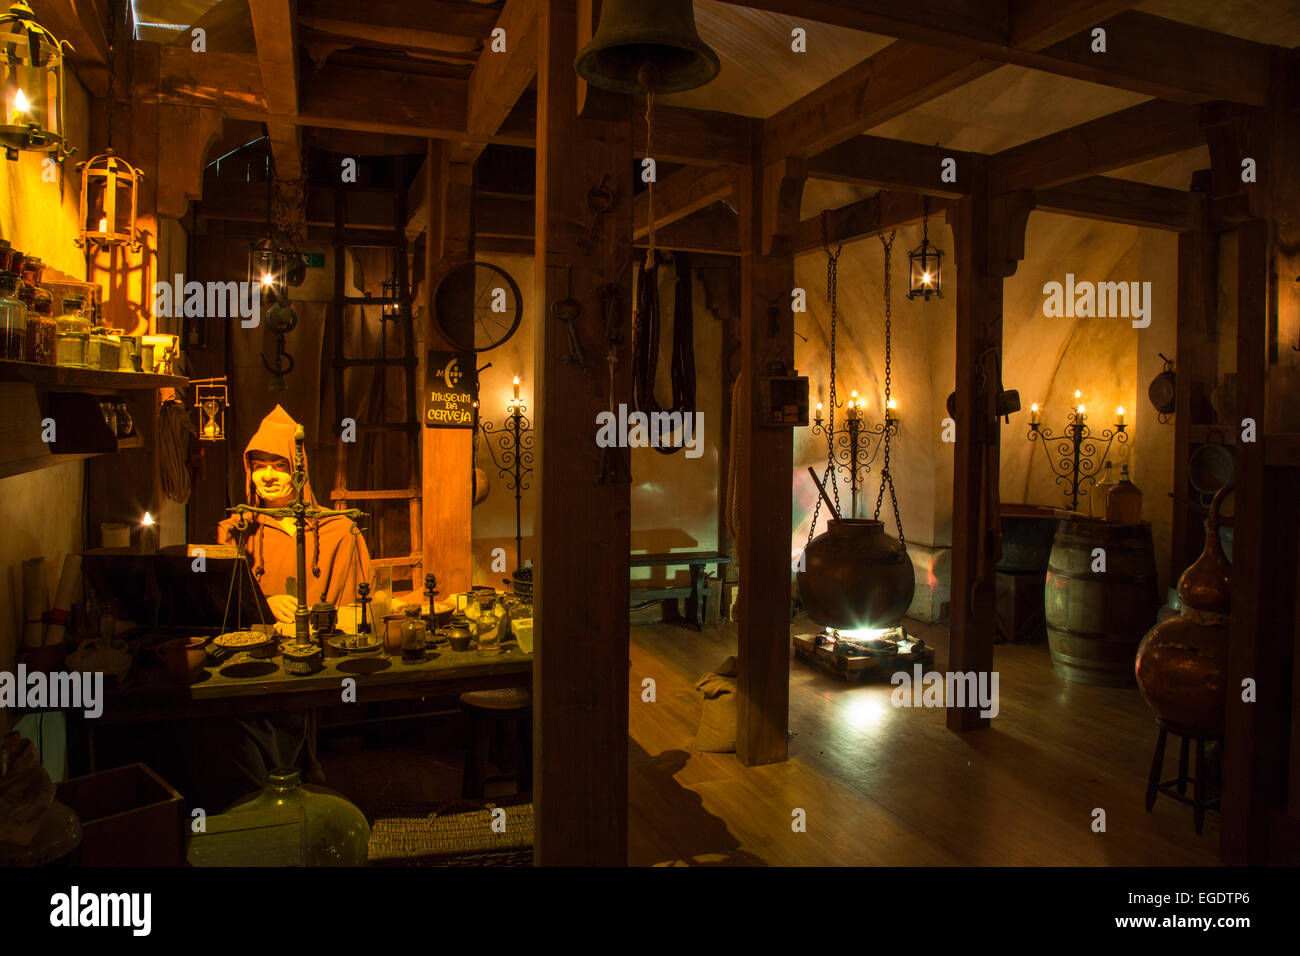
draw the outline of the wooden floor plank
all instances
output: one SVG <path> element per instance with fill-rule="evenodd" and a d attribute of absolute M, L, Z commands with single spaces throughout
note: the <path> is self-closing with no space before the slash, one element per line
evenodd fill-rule
<path fill-rule="evenodd" d="M 693 683 L 736 651 L 735 629 L 728 625 L 696 632 L 664 624 L 633 628 L 629 693 L 631 754 L 629 861 L 635 865 L 662 864 L 875 865 L 1205 865 L 1217 863 L 1218 817 L 1210 813 L 1203 837 L 1194 835 L 1190 810 L 1162 798 L 1151 815 L 1143 807 L 1146 775 L 1155 738 L 1154 722 L 1136 690 L 1088 687 L 1063 681 L 1052 671 L 1046 645 L 999 645 L 994 656 L 1000 679 L 1000 712 L 988 730 L 959 735 L 947 730 L 943 708 L 893 707 L 889 682 L 847 685 L 793 660 L 790 697 L 791 759 L 784 763 L 747 769 L 733 756 L 691 751 L 702 705 Z M 946 629 L 914 624 L 912 629 L 935 647 L 937 670 L 947 667 Z M 797 806 L 807 811 L 807 833 L 791 832 L 791 811 Z M 656 702 L 641 700 L 645 677 L 656 680 Z M 1093 832 L 1093 811 L 1106 810 L 1106 833 Z M 1177 749 L 1170 746 L 1165 775 L 1173 773 Z"/>

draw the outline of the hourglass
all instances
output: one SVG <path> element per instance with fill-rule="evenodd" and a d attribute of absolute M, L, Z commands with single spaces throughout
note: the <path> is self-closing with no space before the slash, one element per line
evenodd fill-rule
<path fill-rule="evenodd" d="M 191 383 L 196 387 L 195 403 L 198 410 L 198 437 L 205 441 L 217 441 L 225 439 L 224 422 L 224 413 L 228 403 L 227 389 L 224 377 L 219 379 L 197 380 Z"/>

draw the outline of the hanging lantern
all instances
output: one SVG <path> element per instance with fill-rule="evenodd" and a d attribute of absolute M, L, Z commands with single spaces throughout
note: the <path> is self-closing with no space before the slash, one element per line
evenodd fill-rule
<path fill-rule="evenodd" d="M 105 152 L 79 165 L 82 175 L 82 187 L 80 203 L 80 232 L 77 243 L 80 247 L 93 242 L 101 248 L 126 245 L 134 251 L 139 249 L 141 244 L 135 229 L 138 184 L 143 174 L 121 158 L 109 147 Z"/>
<path fill-rule="evenodd" d="M 224 413 L 228 405 L 228 395 L 225 378 L 191 382 L 196 387 L 195 402 L 198 414 L 198 438 L 203 441 L 219 441 L 225 439 Z"/>
<path fill-rule="evenodd" d="M 18 150 L 54 152 L 61 157 L 71 152 L 66 145 L 63 112 L 63 53 L 72 50 L 71 46 L 57 39 L 38 23 L 30 6 L 20 1 L 12 4 L 7 14 L 0 14 L 0 94 L 3 104 L 3 113 L 0 117 L 0 141 L 7 159 L 16 160 Z"/>
<path fill-rule="evenodd" d="M 382 306 L 381 315 L 384 320 L 395 320 L 403 317 L 404 312 L 402 288 L 395 274 L 393 277 L 381 283 L 381 294 L 384 301 Z"/>
<path fill-rule="evenodd" d="M 941 260 L 944 253 L 928 241 L 928 196 L 924 200 L 923 223 L 923 239 L 918 247 L 908 253 L 910 269 L 908 298 L 912 299 L 922 295 L 927 302 L 932 295 L 942 297 L 941 286 Z"/>
<path fill-rule="evenodd" d="M 296 248 L 276 235 L 268 234 L 250 245 L 248 279 L 249 283 L 259 288 L 275 302 L 288 303 L 288 287 L 300 285 L 305 277 L 305 265 Z"/>

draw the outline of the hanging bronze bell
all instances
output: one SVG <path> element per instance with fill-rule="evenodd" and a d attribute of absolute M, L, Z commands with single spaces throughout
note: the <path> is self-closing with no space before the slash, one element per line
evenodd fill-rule
<path fill-rule="evenodd" d="M 719 57 L 700 37 L 696 29 L 692 0 L 604 0 L 596 34 L 575 60 L 575 67 L 580 76 L 596 87 L 620 93 L 646 93 L 667 94 L 694 89 L 711 81 L 720 71 Z"/>

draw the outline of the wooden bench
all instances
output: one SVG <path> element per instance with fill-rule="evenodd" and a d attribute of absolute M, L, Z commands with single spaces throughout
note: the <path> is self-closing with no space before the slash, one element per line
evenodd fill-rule
<path fill-rule="evenodd" d="M 702 571 L 710 565 L 715 565 L 717 578 L 721 582 L 724 566 L 730 563 L 730 557 L 723 552 L 675 552 L 656 554 L 632 554 L 629 559 L 631 568 L 688 566 L 690 571 L 690 587 L 670 587 L 656 588 L 632 587 L 633 600 L 662 600 L 686 598 L 686 619 L 696 630 L 700 630 L 707 610 L 707 599 L 712 590 L 708 585 L 708 574 Z"/>

